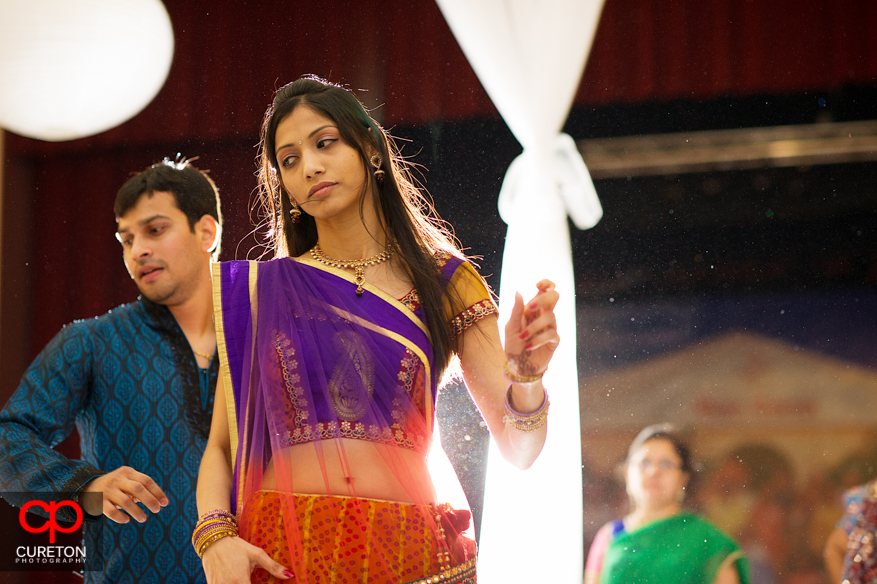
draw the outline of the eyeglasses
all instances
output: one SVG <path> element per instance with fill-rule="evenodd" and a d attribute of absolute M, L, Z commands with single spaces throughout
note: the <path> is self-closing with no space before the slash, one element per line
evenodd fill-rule
<path fill-rule="evenodd" d="M 659 470 L 668 472 L 681 469 L 681 465 L 669 460 L 664 459 L 662 460 L 654 461 L 647 459 L 643 459 L 636 464 L 640 471 L 645 472 L 654 467 Z"/>

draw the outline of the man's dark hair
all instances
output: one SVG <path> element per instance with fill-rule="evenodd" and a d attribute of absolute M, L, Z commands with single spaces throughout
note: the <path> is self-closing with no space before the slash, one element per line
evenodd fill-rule
<path fill-rule="evenodd" d="M 128 179 L 119 190 L 115 200 L 114 211 L 117 218 L 121 217 L 137 204 L 144 194 L 151 196 L 156 191 L 169 192 L 173 194 L 178 208 L 186 215 L 191 229 L 205 215 L 211 215 L 221 227 L 222 221 L 218 189 L 212 180 L 206 173 L 191 165 L 189 160 L 183 159 L 177 162 L 165 158 L 162 162 L 153 165 Z"/>

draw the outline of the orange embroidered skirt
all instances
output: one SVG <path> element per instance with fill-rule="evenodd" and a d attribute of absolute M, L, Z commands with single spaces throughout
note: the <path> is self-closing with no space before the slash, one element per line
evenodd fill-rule
<path fill-rule="evenodd" d="M 469 512 L 456 512 L 447 506 L 423 506 L 380 500 L 333 496 L 286 494 L 274 491 L 257 491 L 245 504 L 239 522 L 239 533 L 242 538 L 263 549 L 276 561 L 296 573 L 295 584 L 395 584 L 412 583 L 475 584 L 475 542 L 459 533 L 468 526 Z M 294 509 L 301 545 L 290 547 L 283 517 Z M 263 569 L 257 568 L 252 575 L 252 583 L 281 583 Z"/>

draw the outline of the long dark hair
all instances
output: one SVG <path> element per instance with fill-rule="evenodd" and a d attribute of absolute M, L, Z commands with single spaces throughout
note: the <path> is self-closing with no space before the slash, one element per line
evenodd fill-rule
<path fill-rule="evenodd" d="M 268 227 L 268 234 L 277 256 L 300 256 L 317 244 L 318 237 L 315 219 L 303 210 L 298 224 L 288 220 L 291 207 L 290 198 L 282 183 L 275 151 L 275 136 L 278 125 L 299 106 L 305 106 L 337 123 L 341 138 L 358 152 L 367 176 L 360 202 L 360 213 L 362 217 L 367 191 L 371 188 L 373 204 L 388 242 L 400 256 L 407 274 L 414 284 L 426 317 L 431 337 L 437 373 L 447 367 L 454 349 L 452 336 L 442 304 L 442 295 L 448 282 L 442 281 L 436 255 L 442 252 L 463 257 L 447 224 L 438 217 L 431 203 L 413 181 L 407 162 L 401 157 L 394 141 L 366 111 L 357 98 L 344 88 L 314 76 L 306 76 L 280 88 L 265 115 L 261 131 L 259 182 L 259 197 Z M 381 156 L 385 178 L 381 184 L 375 180 L 369 158 L 375 151 Z M 452 302 L 459 304 L 458 299 L 452 294 Z M 462 309 L 455 305 L 454 315 Z"/>

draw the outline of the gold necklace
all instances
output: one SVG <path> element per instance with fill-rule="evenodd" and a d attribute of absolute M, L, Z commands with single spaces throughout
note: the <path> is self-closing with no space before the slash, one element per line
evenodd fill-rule
<path fill-rule="evenodd" d="M 208 360 L 209 362 L 212 358 L 213 354 L 207 354 L 199 351 L 192 348 L 193 352 L 197 355 L 202 357 Z"/>
<path fill-rule="evenodd" d="M 384 248 L 380 253 L 372 257 L 358 260 L 339 260 L 325 256 L 318 242 L 310 251 L 311 256 L 317 261 L 325 265 L 338 268 L 354 269 L 354 282 L 357 286 L 356 291 L 357 296 L 362 296 L 363 292 L 364 276 L 365 267 L 382 263 L 390 258 L 394 252 L 389 246 Z"/>

